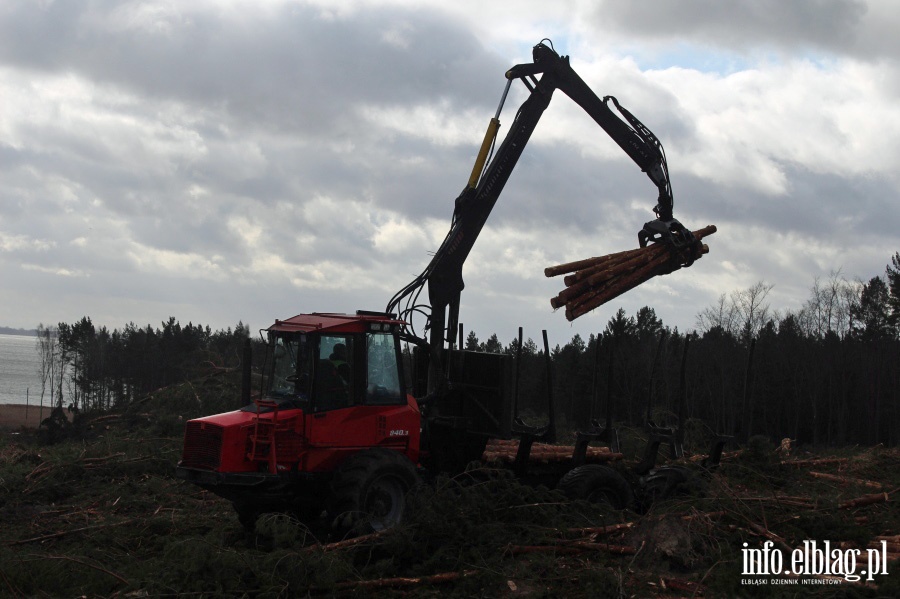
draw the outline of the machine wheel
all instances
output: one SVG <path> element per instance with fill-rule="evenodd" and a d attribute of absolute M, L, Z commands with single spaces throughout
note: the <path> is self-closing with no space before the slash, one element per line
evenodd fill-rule
<path fill-rule="evenodd" d="M 305 524 L 314 522 L 320 518 L 324 508 L 318 504 L 296 503 L 288 512 L 288 514 L 299 521 Z"/>
<path fill-rule="evenodd" d="M 371 449 L 357 454 L 347 459 L 336 472 L 331 487 L 331 500 L 327 511 L 332 524 L 332 528 L 342 534 L 363 534 L 390 528 L 402 521 L 406 508 L 406 494 L 419 480 L 413 463 L 405 456 L 397 451 L 384 449 Z"/>
<path fill-rule="evenodd" d="M 683 492 L 687 492 L 686 487 L 691 477 L 690 471 L 683 467 L 677 466 L 659 467 L 641 479 L 641 506 L 643 511 L 648 510 L 653 503 L 670 499 Z"/>
<path fill-rule="evenodd" d="M 237 501 L 233 502 L 233 506 L 237 513 L 239 522 L 243 526 L 245 530 L 252 532 L 255 528 L 256 522 L 261 514 L 261 512 L 253 507 Z"/>
<path fill-rule="evenodd" d="M 580 499 L 595 503 L 604 503 L 618 510 L 629 508 L 632 504 L 634 499 L 633 492 L 629 483 L 619 472 L 607 466 L 596 464 L 587 464 L 573 469 L 566 473 L 556 487 L 572 500 Z"/>

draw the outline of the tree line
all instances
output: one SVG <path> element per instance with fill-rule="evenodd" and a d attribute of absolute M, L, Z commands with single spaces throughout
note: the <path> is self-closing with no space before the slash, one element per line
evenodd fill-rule
<path fill-rule="evenodd" d="M 848 280 L 839 272 L 813 282 L 808 299 L 800 308 L 781 312 L 772 309 L 767 299 L 772 287 L 764 282 L 724 295 L 697 314 L 696 329 L 685 333 L 665 325 L 650 306 L 629 315 L 620 309 L 601 330 L 585 339 L 579 335 L 550 349 L 552 396 L 561 420 L 571 429 L 585 426 L 594 418 L 602 421 L 608 408 L 617 422 L 639 426 L 650 420 L 659 425 L 674 425 L 680 415 L 687 422 L 743 440 L 757 434 L 818 444 L 897 444 L 900 439 L 900 253 L 895 253 L 884 273 L 865 282 Z M 71 405 L 83 410 L 119 408 L 159 388 L 189 380 L 212 369 L 237 368 L 250 330 L 244 323 L 221 331 L 189 323 L 184 327 L 173 317 L 156 328 L 131 324 L 111 331 L 95 327 L 88 316 L 75 323 L 38 327 L 42 390 L 57 405 Z M 531 339 L 503 344 L 495 333 L 482 342 L 472 330 L 465 339 L 465 349 L 520 356 L 517 406 L 522 413 L 539 414 L 546 410 L 548 389 L 545 351 Z M 254 365 L 262 364 L 265 347 L 254 339 Z"/>
<path fill-rule="evenodd" d="M 696 330 L 683 333 L 664 324 L 651 307 L 643 307 L 630 317 L 621 308 L 601 331 L 584 339 L 579 335 L 550 349 L 553 399 L 562 417 L 572 428 L 585 427 L 593 418 L 602 421 L 608 406 L 616 421 L 639 427 L 650 420 L 659 425 L 675 425 L 680 418 L 712 433 L 733 435 L 741 441 L 758 434 L 775 439 L 787 438 L 815 444 L 897 444 L 900 439 L 900 253 L 894 253 L 883 277 L 877 275 L 866 282 L 846 279 L 839 271 L 812 283 L 809 297 L 799 309 L 778 312 L 766 300 L 773 286 L 763 282 L 722 296 L 712 305 L 698 312 Z M 519 391 L 519 408 L 538 412 L 546 407 L 547 384 L 544 351 L 530 338 L 522 343 Z M 471 331 L 465 341 L 466 349 L 517 354 L 518 338 L 504 345 L 495 334 L 483 342 Z"/>
<path fill-rule="evenodd" d="M 73 324 L 62 322 L 55 326 L 38 325 L 36 347 L 40 355 L 39 372 L 41 383 L 41 399 L 49 397 L 51 405 L 71 407 L 80 410 L 105 410 L 124 406 L 132 401 L 160 388 L 190 380 L 210 370 L 240 366 L 244 342 L 250 335 L 249 328 L 240 321 L 235 328 L 214 331 L 208 326 L 189 324 L 183 326 L 173 316 L 156 328 L 150 326 L 140 327 L 131 322 L 122 329 L 108 330 L 105 326 L 95 327 L 90 318 L 86 316 Z"/>

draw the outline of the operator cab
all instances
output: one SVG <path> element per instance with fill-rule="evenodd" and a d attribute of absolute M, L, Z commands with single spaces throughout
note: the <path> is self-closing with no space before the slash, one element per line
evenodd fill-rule
<path fill-rule="evenodd" d="M 364 405 L 373 406 L 406 405 L 407 399 L 403 381 L 398 333 L 400 323 L 386 315 L 370 315 L 366 313 L 354 316 L 330 314 L 300 315 L 285 321 L 278 321 L 268 329 L 269 352 L 272 358 L 270 369 L 266 369 L 265 394 L 267 400 L 277 402 L 280 409 L 299 408 L 310 414 Z M 257 412 L 258 406 L 251 404 L 243 410 Z"/>

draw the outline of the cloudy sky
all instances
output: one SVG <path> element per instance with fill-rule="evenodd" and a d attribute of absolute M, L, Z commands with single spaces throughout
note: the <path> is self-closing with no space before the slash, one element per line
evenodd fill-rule
<path fill-rule="evenodd" d="M 894 3 L 856 0 L 682 0 L 675 2 L 402 0 L 390 1 L 102 1 L 4 0 L 0 13 L 0 325 L 26 328 L 90 316 L 97 325 L 154 324 L 170 317 L 223 329 L 243 320 L 255 330 L 300 312 L 383 309 L 391 295 L 424 268 L 448 228 L 454 200 L 465 183 L 488 120 L 496 109 L 510 65 L 530 61 L 530 47 L 548 37 L 599 96 L 613 95 L 653 130 L 666 147 L 677 216 L 689 228 L 718 225 L 709 254 L 689 269 L 659 278 L 570 324 L 548 304 L 563 283 L 543 276 L 545 266 L 636 247 L 636 233 L 651 216 L 657 189 L 591 119 L 560 93 L 545 114 L 466 265 L 461 322 L 484 338 L 493 331 L 506 343 L 521 324 L 535 340 L 546 327 L 553 343 L 600 330 L 620 306 L 630 314 L 649 304 L 668 325 L 694 329 L 697 313 L 723 294 L 763 281 L 775 285 L 768 299 L 776 309 L 799 309 L 815 279 L 839 269 L 849 278 L 879 276 L 900 244 L 900 174 L 900 14 Z M 526 91 L 517 83 L 500 118 L 502 137 Z"/>

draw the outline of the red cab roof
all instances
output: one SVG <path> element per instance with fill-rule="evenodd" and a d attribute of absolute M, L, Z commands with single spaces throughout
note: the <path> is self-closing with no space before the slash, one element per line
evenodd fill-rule
<path fill-rule="evenodd" d="M 403 324 L 402 320 L 397 320 L 393 315 L 378 313 L 361 312 L 354 315 L 334 313 L 322 313 L 300 314 L 285 320 L 276 320 L 274 324 L 267 329 L 271 331 L 282 331 L 306 333 L 315 332 L 354 333 L 367 331 L 369 323 L 394 324 Z"/>

